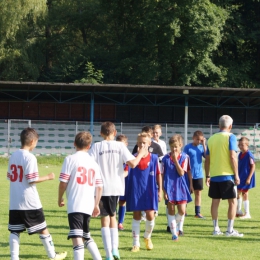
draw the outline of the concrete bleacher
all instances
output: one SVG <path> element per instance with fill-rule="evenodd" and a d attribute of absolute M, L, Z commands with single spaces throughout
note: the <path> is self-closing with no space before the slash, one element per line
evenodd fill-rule
<path fill-rule="evenodd" d="M 37 121 L 31 120 L 31 127 L 35 128 L 39 135 L 39 140 L 37 146 L 34 150 L 33 153 L 37 155 L 47 155 L 51 154 L 64 155 L 75 153 L 74 142 L 75 134 L 80 131 L 90 131 L 90 122 L 68 122 L 46 121 Z M 9 142 L 8 139 L 8 120 L 0 120 L 0 155 L 8 155 L 8 146 L 10 154 L 20 147 L 20 133 L 24 128 L 29 126 L 29 121 L 12 120 L 9 126 Z M 260 128 L 253 126 L 238 126 L 234 125 L 232 131 L 236 136 L 238 141 L 242 136 L 246 136 L 249 140 L 250 149 L 255 155 L 256 159 L 260 159 Z M 128 148 L 131 152 L 136 144 L 137 134 L 141 132 L 142 127 L 149 124 L 120 123 L 116 123 L 117 134 L 125 134 L 128 138 Z M 213 134 L 219 131 L 218 125 L 192 125 L 188 125 L 187 141 L 188 143 L 192 141 L 193 133 L 197 130 L 201 130 L 206 138 L 207 139 Z M 167 149 L 169 152 L 168 138 L 176 134 L 181 134 L 184 138 L 184 125 L 180 124 L 162 124 L 162 134 L 161 139 L 165 141 L 167 145 Z M 99 122 L 93 124 L 93 143 L 96 142 L 101 141 L 100 130 L 101 123 Z"/>

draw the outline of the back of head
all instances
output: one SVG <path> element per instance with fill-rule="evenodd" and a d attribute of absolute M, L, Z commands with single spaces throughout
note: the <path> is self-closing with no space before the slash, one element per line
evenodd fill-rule
<path fill-rule="evenodd" d="M 35 129 L 33 128 L 27 127 L 29 128 L 26 128 L 22 131 L 20 135 L 20 139 L 22 147 L 25 146 L 29 146 L 32 141 L 34 140 L 38 140 L 39 138 L 39 136 Z"/>
<path fill-rule="evenodd" d="M 183 144 L 183 139 L 181 135 L 179 134 L 177 134 L 169 138 L 169 145 L 176 144 L 176 143 L 180 145 L 182 148 Z"/>
<path fill-rule="evenodd" d="M 79 132 L 75 137 L 74 143 L 75 141 L 75 146 L 80 149 L 82 149 L 86 148 L 90 146 L 92 141 L 92 137 L 91 133 L 85 131 L 83 132 Z"/>
<path fill-rule="evenodd" d="M 149 133 L 152 137 L 153 131 L 153 129 L 149 126 L 145 126 L 142 128 L 142 132 Z"/>
<path fill-rule="evenodd" d="M 193 137 L 197 137 L 204 136 L 202 131 L 198 130 L 194 132 Z"/>
<path fill-rule="evenodd" d="M 101 134 L 104 136 L 108 136 L 114 133 L 116 129 L 114 124 L 112 122 L 106 121 L 107 122 L 103 122 L 101 126 Z"/>
<path fill-rule="evenodd" d="M 121 134 L 116 137 L 116 141 L 117 141 L 124 142 L 122 141 L 127 142 L 128 140 L 128 139 L 126 135 L 122 134 Z"/>
<path fill-rule="evenodd" d="M 228 129 L 231 125 L 232 127 L 233 121 L 233 120 L 230 116 L 226 115 L 224 115 L 220 117 L 219 120 L 219 128 L 222 129 Z"/>

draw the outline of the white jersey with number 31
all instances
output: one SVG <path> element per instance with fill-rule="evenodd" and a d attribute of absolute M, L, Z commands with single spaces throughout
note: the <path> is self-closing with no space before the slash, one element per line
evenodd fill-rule
<path fill-rule="evenodd" d="M 66 157 L 63 164 L 59 179 L 62 182 L 68 183 L 66 190 L 67 202 L 67 213 L 79 212 L 91 215 L 93 211 L 94 207 L 94 202 L 95 188 L 99 186 L 104 186 L 101 177 L 100 168 L 93 158 L 90 157 L 89 154 L 83 151 L 78 151 L 74 154 Z"/>

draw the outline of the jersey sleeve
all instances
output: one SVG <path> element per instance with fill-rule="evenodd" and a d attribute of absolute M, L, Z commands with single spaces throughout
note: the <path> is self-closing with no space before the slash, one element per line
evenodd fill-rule
<path fill-rule="evenodd" d="M 93 158 L 94 158 L 95 161 L 97 161 L 97 156 L 95 143 L 94 145 L 93 143 L 89 151 L 88 152 L 89 155 Z"/>
<path fill-rule="evenodd" d="M 59 178 L 59 181 L 63 182 L 68 183 L 70 179 L 70 176 L 71 172 L 70 174 L 69 163 L 69 159 L 70 158 L 66 157 L 63 163 L 61 171 Z"/>
<path fill-rule="evenodd" d="M 101 176 L 101 170 L 99 166 L 97 165 L 95 172 L 95 186 L 97 187 L 101 187 L 103 186 L 103 182 Z"/>
<path fill-rule="evenodd" d="M 24 168 L 24 173 L 26 180 L 30 183 L 37 181 L 39 178 L 38 168 L 36 156 L 32 155 L 28 158 L 28 160 L 25 167 Z"/>
<path fill-rule="evenodd" d="M 181 165 L 181 167 L 186 173 L 189 169 L 190 171 L 189 166 L 189 157 L 186 157 L 185 160 L 184 159 Z"/>
<path fill-rule="evenodd" d="M 238 150 L 237 143 L 237 139 L 235 135 L 233 134 L 231 134 L 229 138 L 229 150 L 232 151 L 230 150 L 236 151 Z"/>
<path fill-rule="evenodd" d="M 125 163 L 134 159 L 135 159 L 135 156 L 132 154 L 130 152 L 127 148 L 123 143 L 121 143 L 122 151 L 122 155 L 124 163 Z"/>
<path fill-rule="evenodd" d="M 156 175 L 162 174 L 161 173 L 161 162 L 160 164 L 159 159 L 158 157 L 156 168 Z"/>

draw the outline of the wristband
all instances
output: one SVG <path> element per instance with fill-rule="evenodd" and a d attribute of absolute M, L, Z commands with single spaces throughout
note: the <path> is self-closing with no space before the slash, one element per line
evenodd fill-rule
<path fill-rule="evenodd" d="M 210 178 L 210 176 L 206 176 L 206 178 Z"/>

